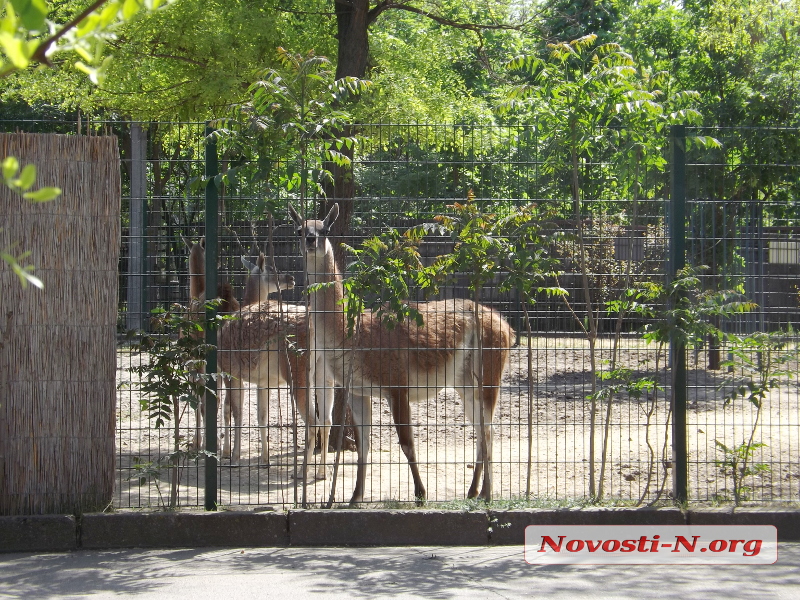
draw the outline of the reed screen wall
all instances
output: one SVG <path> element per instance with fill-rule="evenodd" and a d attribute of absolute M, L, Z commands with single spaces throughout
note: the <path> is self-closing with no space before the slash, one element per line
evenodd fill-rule
<path fill-rule="evenodd" d="M 33 266 L 45 288 L 24 287 L 5 261 L 0 261 L 0 463 L 0 514 L 78 513 L 105 509 L 113 500 L 115 473 L 117 270 L 120 237 L 121 175 L 117 137 L 17 133 L 0 135 L 0 158 L 17 157 L 22 165 L 33 164 L 37 170 L 36 187 L 55 186 L 63 193 L 53 201 L 33 204 L 3 185 L 0 189 L 0 248 L 17 256 L 29 252 L 22 264 Z"/>

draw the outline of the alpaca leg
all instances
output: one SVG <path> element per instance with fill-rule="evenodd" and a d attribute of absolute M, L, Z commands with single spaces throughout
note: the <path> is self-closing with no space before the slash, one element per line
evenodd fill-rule
<path fill-rule="evenodd" d="M 231 416 L 232 412 L 231 399 L 232 393 L 231 391 L 232 383 L 230 379 L 226 377 L 222 377 L 222 379 L 225 391 L 223 403 L 223 426 L 222 435 L 223 441 L 221 458 L 231 459 Z"/>
<path fill-rule="evenodd" d="M 226 401 L 226 410 L 229 414 L 225 416 L 228 418 L 226 436 L 229 445 L 231 438 L 233 441 L 233 447 L 231 459 L 231 463 L 238 463 L 241 459 L 242 421 L 243 397 L 242 380 L 228 381 L 226 385 L 230 401 Z M 232 420 L 233 427 L 230 426 Z"/>
<path fill-rule="evenodd" d="M 190 448 L 195 451 L 199 451 L 203 449 L 203 436 L 204 406 L 204 399 L 200 399 L 197 407 L 195 410 L 195 434 Z"/>
<path fill-rule="evenodd" d="M 422 504 L 426 496 L 426 491 L 420 476 L 415 451 L 413 436 L 413 428 L 411 422 L 410 407 L 407 393 L 403 391 L 397 391 L 392 398 L 391 405 L 392 413 L 399 439 L 400 445 L 408 461 L 415 487 L 415 498 L 417 504 Z"/>
<path fill-rule="evenodd" d="M 366 469 L 370 446 L 370 432 L 372 421 L 371 409 L 372 409 L 371 397 L 351 396 L 350 400 L 352 412 L 358 457 L 357 476 L 353 494 L 350 501 L 350 505 L 353 506 L 363 501 Z"/>
<path fill-rule="evenodd" d="M 317 401 L 316 428 L 321 434 L 321 446 L 320 461 L 317 467 L 316 474 L 317 479 L 325 479 L 327 468 L 329 464 L 328 455 L 328 441 L 332 424 L 332 417 L 334 401 L 334 384 L 329 372 L 330 367 L 324 359 L 319 359 L 314 373 L 315 381 L 315 389 Z M 313 436 L 311 441 L 313 453 Z"/>
<path fill-rule="evenodd" d="M 260 464 L 269 466 L 268 422 L 269 414 L 269 388 L 263 388 L 259 387 L 257 391 L 257 414 L 261 445 Z"/>
<path fill-rule="evenodd" d="M 499 380 L 496 385 L 484 387 L 484 407 L 486 426 L 486 461 L 481 461 L 486 463 L 488 467 L 484 474 L 483 483 L 480 497 L 487 501 L 491 500 L 493 474 L 492 470 L 493 458 L 493 427 L 495 411 L 499 395 L 500 387 Z"/>
<path fill-rule="evenodd" d="M 475 441 L 475 461 L 473 467 L 473 479 L 467 494 L 468 499 L 478 497 L 478 487 L 483 475 L 483 481 L 480 496 L 485 499 L 491 497 L 491 470 L 484 471 L 484 458 L 482 450 L 482 434 L 480 424 L 480 404 L 475 401 L 475 388 L 464 388 L 459 391 L 465 406 L 465 415 L 473 426 Z M 493 411 L 494 402 L 484 402 L 484 419 L 487 456 L 490 465 L 492 460 L 493 432 Z M 484 389 L 484 397 L 490 399 L 495 395 L 492 390 Z"/>

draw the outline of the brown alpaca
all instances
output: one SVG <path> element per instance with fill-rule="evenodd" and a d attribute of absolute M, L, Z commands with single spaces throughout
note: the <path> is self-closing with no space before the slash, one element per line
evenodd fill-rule
<path fill-rule="evenodd" d="M 300 414 L 307 423 L 314 421 L 314 405 L 306 402 L 306 387 L 308 363 L 307 340 L 308 323 L 305 306 L 267 301 L 267 294 L 277 290 L 278 284 L 265 268 L 263 254 L 254 265 L 242 257 L 242 262 L 250 271 L 245 292 L 244 305 L 237 319 L 226 323 L 220 333 L 218 359 L 220 370 L 232 377 L 226 377 L 225 425 L 226 433 L 222 455 L 236 462 L 241 459 L 242 386 L 245 381 L 257 385 L 258 420 L 261 442 L 261 462 L 267 465 L 269 461 L 267 440 L 268 408 L 270 390 L 293 382 L 297 407 Z M 311 464 L 314 435 L 308 435 L 307 464 Z M 280 283 L 282 289 L 292 289 L 295 279 L 284 275 L 290 280 Z M 234 422 L 234 441 L 231 449 L 231 416 Z"/>
<path fill-rule="evenodd" d="M 193 244 L 185 238 L 182 239 L 189 249 L 189 257 L 188 262 L 190 298 L 197 306 L 205 303 L 206 282 L 205 277 L 205 239 L 203 236 L 197 244 Z M 218 283 L 216 298 L 222 300 L 217 310 L 222 314 L 231 314 L 237 312 L 240 306 L 234 296 L 232 287 L 228 282 Z"/>
<path fill-rule="evenodd" d="M 189 250 L 188 266 L 189 276 L 189 318 L 197 322 L 205 317 L 206 286 L 205 271 L 205 240 L 203 236 L 197 244 L 193 243 L 186 238 L 182 238 Z M 240 306 L 234 296 L 232 287 L 228 282 L 217 284 L 217 296 L 221 301 L 217 309 L 220 314 L 230 314 L 239 310 Z M 200 398 L 195 413 L 195 434 L 191 446 L 195 450 L 200 450 L 203 446 L 204 398 Z M 197 337 L 205 335 L 201 332 L 193 331 L 190 335 Z"/>
<path fill-rule="evenodd" d="M 359 451 L 357 477 L 351 505 L 362 501 L 369 446 L 369 427 L 371 423 L 371 396 L 389 399 L 401 447 L 408 460 L 415 486 L 415 497 L 422 502 L 426 493 L 417 465 L 410 414 L 410 402 L 426 401 L 435 397 L 442 388 L 454 388 L 462 399 L 466 416 L 478 430 L 482 403 L 485 417 L 487 440 L 487 462 L 492 463 L 492 422 L 500 390 L 502 374 L 507 362 L 514 332 L 500 314 L 486 306 L 478 306 L 480 328 L 475 321 L 473 301 L 455 299 L 415 305 L 424 316 L 424 326 L 403 322 L 390 331 L 369 310 L 363 314 L 357 335 L 348 338 L 342 304 L 344 294 L 340 272 L 335 262 L 332 245 L 327 236 L 338 215 L 338 204 L 334 205 L 324 220 L 303 220 L 290 204 L 289 212 L 297 227 L 310 284 L 331 283 L 311 295 L 311 314 L 314 334 L 310 351 L 321 415 L 325 415 L 324 432 L 329 428 L 332 403 L 331 379 L 343 385 L 352 372 L 350 395 Z M 491 494 L 491 469 L 484 474 L 480 432 L 476 431 L 476 455 L 473 480 L 467 496 L 477 497 L 480 478 L 484 475 L 481 495 L 487 499 Z M 477 374 L 480 363 L 483 367 L 483 397 L 476 403 L 478 387 Z M 478 351 L 478 335 L 482 336 L 483 353 L 479 358 Z"/>

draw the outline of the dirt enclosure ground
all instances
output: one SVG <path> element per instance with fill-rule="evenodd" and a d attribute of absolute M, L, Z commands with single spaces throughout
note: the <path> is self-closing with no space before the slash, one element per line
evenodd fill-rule
<path fill-rule="evenodd" d="M 532 497 L 542 500 L 567 500 L 589 496 L 591 420 L 589 352 L 585 340 L 562 337 L 533 337 L 529 388 L 527 339 L 512 350 L 494 420 L 494 498 L 523 497 L 529 484 Z M 656 498 L 660 488 L 668 498 L 671 482 L 669 427 L 667 372 L 659 360 L 661 392 L 637 399 L 623 393 L 612 396 L 610 408 L 605 400 L 597 405 L 594 433 L 596 482 L 601 478 L 605 498 L 648 502 Z M 302 487 L 292 474 L 300 472 L 303 458 L 294 437 L 294 416 L 287 390 L 273 391 L 270 401 L 269 464 L 260 464 L 260 445 L 256 414 L 255 389 L 246 384 L 242 459 L 236 466 L 223 459 L 219 468 L 219 500 L 222 505 L 287 507 L 302 499 Z M 732 499 L 733 479 L 718 463 L 726 457 L 715 441 L 732 448 L 748 440 L 756 414 L 755 406 L 743 400 L 723 406 L 727 372 L 706 370 L 704 353 L 690 356 L 688 427 L 691 499 L 703 501 Z M 463 405 L 454 390 L 443 390 L 434 401 L 412 407 L 417 455 L 429 502 L 443 502 L 464 499 L 472 478 L 476 431 L 464 418 Z M 118 353 L 118 379 L 129 384 L 118 391 L 117 471 L 116 507 L 160 507 L 170 490 L 167 471 L 158 479 L 135 477 L 134 464 L 156 461 L 170 452 L 170 428 L 154 429 L 141 411 L 136 383 L 126 368 L 141 359 L 122 350 Z M 765 464 L 769 468 L 745 479 L 750 498 L 759 501 L 798 501 L 800 485 L 800 406 L 797 381 L 791 381 L 772 391 L 765 403 L 753 440 L 765 444 L 757 448 L 750 464 Z M 413 501 L 413 484 L 385 400 L 373 399 L 373 422 L 365 501 L 385 507 Z M 625 340 L 620 363 L 640 375 L 655 375 L 656 349 L 632 338 Z M 203 465 L 190 462 L 180 469 L 180 506 L 203 505 Z M 348 502 L 355 479 L 355 453 L 343 452 L 334 501 Z M 330 492 L 330 479 L 309 482 L 305 490 L 310 504 L 326 503 Z M 611 340 L 601 341 L 597 368 L 606 370 L 611 356 Z M 194 415 L 183 416 L 184 440 L 190 439 Z M 528 479 L 528 412 L 531 419 L 530 483 Z M 296 437 L 301 445 L 305 431 L 300 420 Z"/>

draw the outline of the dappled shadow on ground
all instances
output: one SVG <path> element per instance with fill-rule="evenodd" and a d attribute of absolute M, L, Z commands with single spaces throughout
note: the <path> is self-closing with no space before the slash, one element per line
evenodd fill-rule
<path fill-rule="evenodd" d="M 494 597 L 690 598 L 790 598 L 800 587 L 800 544 L 780 544 L 778 565 L 753 567 L 743 566 L 535 566 L 525 563 L 521 547 L 472 548 L 315 548 L 187 550 L 133 550 L 55 554 L 0 555 L 0 597 L 49 598 L 75 596 L 191 597 L 196 598 L 307 596 L 370 598 L 378 596 L 437 598 Z"/>

